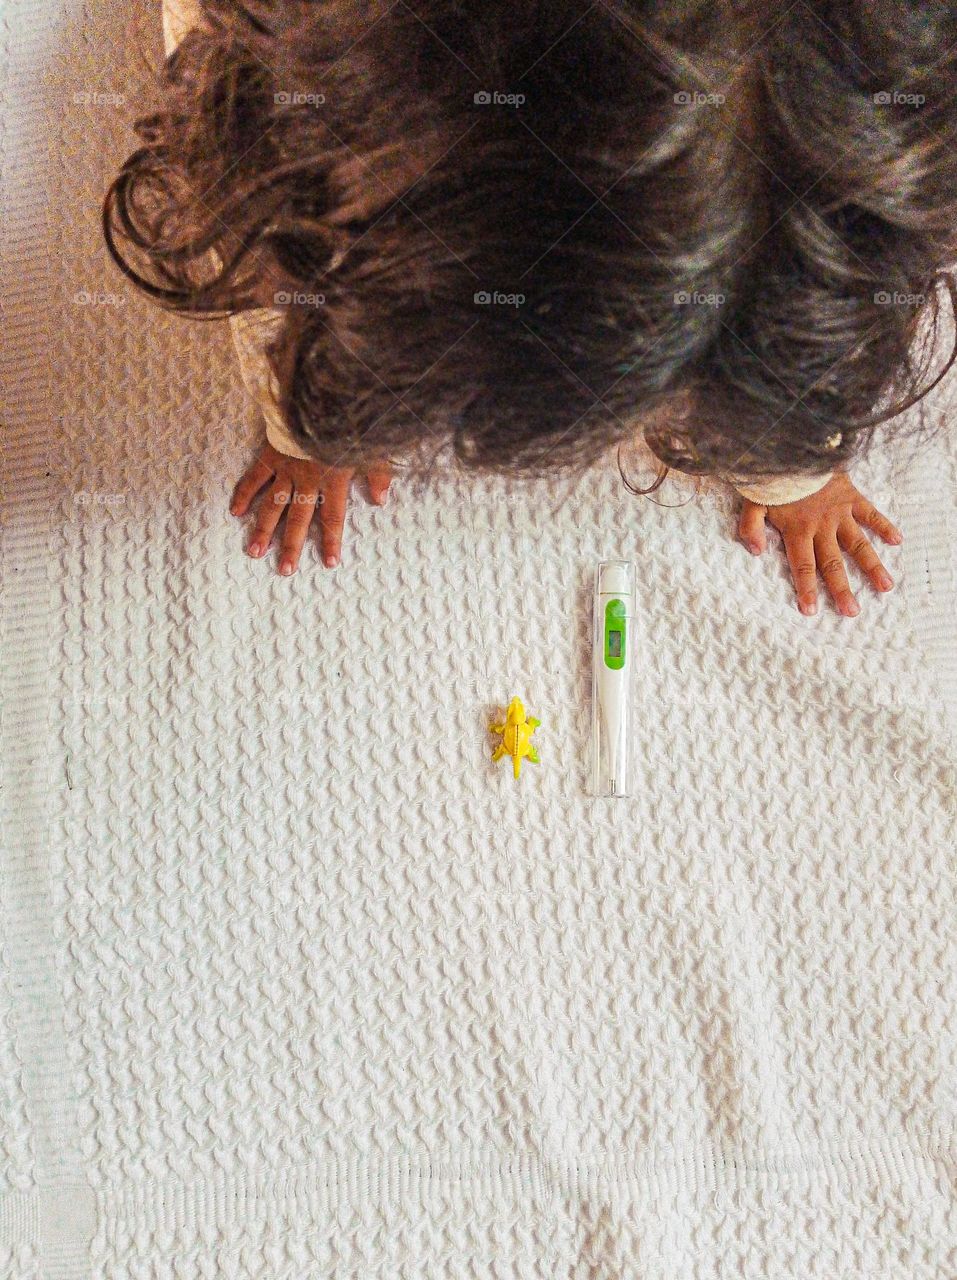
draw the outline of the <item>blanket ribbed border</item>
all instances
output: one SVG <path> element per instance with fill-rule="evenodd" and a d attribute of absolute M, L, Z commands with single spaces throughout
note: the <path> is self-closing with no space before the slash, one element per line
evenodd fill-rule
<path fill-rule="evenodd" d="M 900 486 L 901 512 L 900 522 L 904 535 L 902 548 L 908 581 L 907 602 L 918 640 L 941 695 L 942 715 L 949 724 L 952 743 L 957 754 L 957 521 L 952 517 L 957 495 L 945 491 L 949 480 L 936 475 L 929 457 L 925 454 L 908 467 Z M 952 455 L 957 452 L 952 438 L 947 445 Z M 953 424 L 943 428 L 953 432 Z"/>
<path fill-rule="evenodd" d="M 0 1244 L 32 1244 L 48 1280 L 78 1280 L 89 1275 L 89 1244 L 94 1224 L 94 1200 L 80 1161 L 73 1081 L 68 1066 L 60 995 L 57 987 L 49 873 L 48 795 L 53 781 L 49 775 L 50 564 L 53 503 L 50 460 L 56 414 L 54 377 L 51 367 L 60 322 L 52 301 L 57 296 L 55 232 L 52 203 L 55 187 L 50 140 L 60 105 L 51 89 L 51 62 L 62 27 L 56 0 L 7 1 L 2 44 L 4 103 L 0 151 L 3 197 L 0 201 L 0 291 L 5 337 L 0 347 L 0 382 L 6 438 L 3 461 L 3 661 L 0 733 L 3 745 L 2 898 L 17 1047 L 32 1133 L 35 1192 L 0 1197 Z"/>
<path fill-rule="evenodd" d="M 650 1152 L 647 1158 L 553 1159 L 528 1153 L 478 1153 L 446 1161 L 412 1157 L 356 1156 L 314 1162 L 288 1171 L 257 1175 L 253 1169 L 208 1178 L 159 1180 L 129 1186 L 100 1206 L 108 1240 L 137 1233 L 175 1241 L 181 1250 L 214 1237 L 228 1243 L 247 1233 L 255 1235 L 282 1221 L 295 1221 L 298 1229 L 333 1225 L 351 1214 L 363 1215 L 372 1207 L 396 1213 L 452 1207 L 477 1208 L 486 1219 L 523 1208 L 561 1219 L 563 1205 L 606 1203 L 613 1212 L 655 1212 L 680 1197 L 689 1197 L 706 1211 L 718 1200 L 742 1209 L 766 1193 L 804 1194 L 827 1183 L 841 1195 L 863 1185 L 877 1185 L 916 1197 L 926 1196 L 941 1186 L 951 1186 L 957 1169 L 957 1140 L 902 1143 L 877 1137 L 855 1143 L 816 1143 L 813 1152 L 781 1148 L 757 1163 L 731 1148 L 707 1145 L 685 1152 Z"/>

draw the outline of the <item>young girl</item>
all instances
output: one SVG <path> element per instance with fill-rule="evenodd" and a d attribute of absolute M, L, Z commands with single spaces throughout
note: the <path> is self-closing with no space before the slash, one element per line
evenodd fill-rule
<path fill-rule="evenodd" d="M 608 449 L 641 435 L 665 466 L 728 479 L 742 495 L 739 535 L 754 555 L 764 551 L 766 520 L 782 533 L 801 611 L 815 612 L 818 572 L 841 613 L 858 613 L 843 561 L 849 554 L 879 592 L 893 586 L 865 531 L 897 544 L 902 535 L 852 484 L 845 467 L 881 424 L 926 395 L 952 364 L 929 376 L 940 303 L 957 242 L 957 11 L 946 4 L 851 0 L 778 7 L 760 3 L 551 0 L 163 0 L 162 107 L 136 124 L 144 145 L 125 163 L 103 203 L 106 242 L 124 272 L 164 307 L 229 318 L 245 382 L 264 410 L 267 443 L 237 486 L 230 511 L 242 516 L 262 493 L 249 554 L 264 554 L 285 511 L 279 572 L 293 573 L 317 505 L 325 564 L 337 564 L 347 496 L 355 471 L 365 472 L 373 501 L 385 502 L 392 458 L 413 461 L 448 443 L 464 465 L 519 474 L 589 466 Z"/>

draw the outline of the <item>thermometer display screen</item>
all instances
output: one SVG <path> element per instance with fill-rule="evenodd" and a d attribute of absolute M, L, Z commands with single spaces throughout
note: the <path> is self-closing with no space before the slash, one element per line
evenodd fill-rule
<path fill-rule="evenodd" d="M 608 633 L 608 654 L 612 657 L 621 657 L 622 649 L 622 632 L 619 630 L 610 630 Z"/>

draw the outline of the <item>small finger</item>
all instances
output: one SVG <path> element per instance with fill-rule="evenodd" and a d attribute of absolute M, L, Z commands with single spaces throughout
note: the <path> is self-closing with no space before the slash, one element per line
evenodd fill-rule
<path fill-rule="evenodd" d="M 877 590 L 886 591 L 892 589 L 893 581 L 881 562 L 869 539 L 853 518 L 848 518 L 839 525 L 837 532 L 838 541 L 841 548 L 853 558 Z"/>
<path fill-rule="evenodd" d="M 278 572 L 285 576 L 293 573 L 298 566 L 300 555 L 315 511 L 319 491 L 297 491 L 294 494 L 287 513 L 283 534 Z"/>
<path fill-rule="evenodd" d="M 341 550 L 341 540 L 345 517 L 347 499 L 352 473 L 348 470 L 337 470 L 330 473 L 323 487 L 323 496 L 320 508 L 320 519 L 321 541 L 324 564 L 331 568 L 338 564 Z"/>
<path fill-rule="evenodd" d="M 253 464 L 242 476 L 235 489 L 229 508 L 230 513 L 239 516 L 245 514 L 251 500 L 263 485 L 271 479 L 275 472 L 266 462 L 259 458 Z"/>
<path fill-rule="evenodd" d="M 820 533 L 814 538 L 814 549 L 819 569 L 829 593 L 840 612 L 846 616 L 856 616 L 861 609 L 852 592 L 847 577 L 843 557 L 835 532 L 829 531 Z"/>
<path fill-rule="evenodd" d="M 811 615 L 816 612 L 817 598 L 816 564 L 813 539 L 810 534 L 793 533 L 785 537 L 785 547 L 800 609 L 804 615 Z"/>
<path fill-rule="evenodd" d="M 276 480 L 260 504 L 254 531 L 249 546 L 248 551 L 251 556 L 258 557 L 265 553 L 269 545 L 273 533 L 281 517 L 290 496 L 290 486 L 288 482 Z"/>
<path fill-rule="evenodd" d="M 370 467 L 367 475 L 370 500 L 377 505 L 384 505 L 392 476 L 391 469 L 387 463 Z"/>
<path fill-rule="evenodd" d="M 744 544 L 751 553 L 757 555 L 761 554 L 766 548 L 765 520 L 766 508 L 745 500 L 739 520 L 739 536 Z"/>
<path fill-rule="evenodd" d="M 877 533 L 885 542 L 898 546 L 902 541 L 902 533 L 889 519 L 876 509 L 872 503 L 865 499 L 862 499 L 853 506 L 852 514 L 857 522 Z"/>

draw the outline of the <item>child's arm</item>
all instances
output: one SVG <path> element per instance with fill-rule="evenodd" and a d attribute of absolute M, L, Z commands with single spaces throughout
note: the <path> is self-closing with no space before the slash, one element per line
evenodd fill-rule
<path fill-rule="evenodd" d="M 279 409 L 277 380 L 264 350 L 282 324 L 285 312 L 276 307 L 263 307 L 230 315 L 229 324 L 244 386 L 263 412 L 267 443 L 237 484 L 230 507 L 231 514 L 243 516 L 260 490 L 269 485 L 261 500 L 255 527 L 247 549 L 253 557 L 264 555 L 283 512 L 289 507 L 282 538 L 279 573 L 294 573 L 315 511 L 318 505 L 323 561 L 329 568 L 338 563 L 347 500 L 353 474 L 351 469 L 329 467 L 312 459 L 292 437 Z M 197 0 L 162 0 L 162 20 L 165 56 L 169 57 L 188 31 L 200 25 L 201 10 Z M 384 503 L 391 477 L 390 468 L 385 463 L 368 472 L 369 497 L 377 504 Z"/>
<path fill-rule="evenodd" d="M 733 476 L 724 476 L 743 499 L 737 532 L 749 551 L 758 556 L 766 549 L 765 524 L 766 520 L 782 534 L 801 613 L 815 614 L 817 606 L 817 576 L 819 572 L 838 610 L 847 616 L 855 616 L 860 609 L 847 580 L 843 555 L 851 556 L 878 591 L 889 591 L 894 585 L 864 531 L 876 532 L 886 543 L 897 545 L 903 540 L 900 531 L 857 490 L 842 467 L 824 475 L 767 476 L 740 481 Z"/>
<path fill-rule="evenodd" d="M 309 461 L 311 456 L 301 449 L 289 431 L 278 406 L 279 388 L 265 353 L 265 346 L 282 325 L 283 312 L 276 308 L 261 308 L 230 315 L 229 320 L 242 378 L 248 392 L 261 408 L 265 422 L 267 440 L 276 451 L 289 457 Z"/>
<path fill-rule="evenodd" d="M 268 308 L 242 312 L 230 318 L 242 376 L 248 391 L 261 407 L 265 419 L 267 442 L 236 487 L 229 512 L 243 517 L 258 492 L 268 484 L 270 489 L 262 495 L 255 526 L 246 550 L 256 559 L 266 552 L 281 516 L 286 512 L 278 569 L 284 575 L 295 571 L 317 506 L 323 562 L 333 568 L 339 560 L 347 502 L 354 470 L 322 464 L 304 452 L 289 432 L 279 408 L 277 380 L 265 354 L 266 343 L 284 319 L 281 310 Z M 376 505 L 384 503 L 392 474 L 385 463 L 367 470 L 368 496 Z"/>
<path fill-rule="evenodd" d="M 875 532 L 887 543 L 900 544 L 902 533 L 859 492 L 841 467 L 825 475 L 771 476 L 731 483 L 744 500 L 739 520 L 739 535 L 752 554 L 759 555 L 766 549 L 765 520 L 782 534 L 801 613 L 814 614 L 817 608 L 817 576 L 819 572 L 835 605 L 844 616 L 856 616 L 860 607 L 849 585 L 843 555 L 853 558 L 878 592 L 889 591 L 894 585 L 864 530 Z"/>
<path fill-rule="evenodd" d="M 283 312 L 276 308 L 266 307 L 230 315 L 229 323 L 242 377 L 247 390 L 262 408 L 268 442 L 275 450 L 292 458 L 308 460 L 310 456 L 293 440 L 277 406 L 278 390 L 264 350 L 269 339 L 273 337 L 282 324 Z M 162 0 L 162 20 L 165 56 L 169 57 L 186 34 L 200 24 L 201 10 L 197 0 Z"/>

